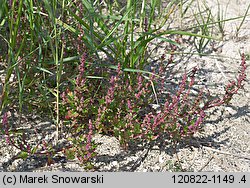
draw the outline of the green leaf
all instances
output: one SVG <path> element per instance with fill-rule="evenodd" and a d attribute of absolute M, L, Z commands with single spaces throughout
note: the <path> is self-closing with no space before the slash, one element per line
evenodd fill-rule
<path fill-rule="evenodd" d="M 63 58 L 62 61 L 64 63 L 75 61 L 79 61 L 80 56 L 73 56 L 71 57 Z M 50 65 L 50 64 L 54 65 L 52 64 L 57 64 L 53 61 L 49 62 L 46 62 L 46 64 Z"/>
<path fill-rule="evenodd" d="M 67 159 L 72 160 L 75 158 L 75 152 L 71 151 L 72 150 L 67 150 L 66 153 Z"/>
<path fill-rule="evenodd" d="M 107 42 L 105 41 L 117 30 L 118 30 L 119 27 L 124 20 L 125 19 L 126 19 L 130 11 L 131 10 L 127 11 L 123 17 L 118 21 L 120 22 L 117 22 L 115 26 L 113 28 L 106 36 L 102 41 L 100 45 L 103 46 L 109 45 L 107 44 L 103 44 Z"/>
<path fill-rule="evenodd" d="M 184 126 L 183 129 L 184 133 L 186 134 L 188 131 L 188 126 Z"/>
<path fill-rule="evenodd" d="M 139 69 L 128 68 L 124 68 L 124 69 L 121 70 L 127 72 L 128 72 L 143 73 L 153 75 L 158 77 L 160 76 L 151 72 Z M 117 70 L 119 68 L 115 65 L 107 64 L 101 64 L 101 66 L 106 67 Z"/>
<path fill-rule="evenodd" d="M 3 135 L 5 134 L 5 132 L 1 127 L 0 129 Z"/>
<path fill-rule="evenodd" d="M 105 99 L 99 99 L 100 106 L 101 104 L 102 106 L 105 102 Z"/>
<path fill-rule="evenodd" d="M 163 35 L 172 35 L 170 34 L 174 35 L 172 34 L 179 35 L 190 36 L 203 38 L 212 39 L 216 40 L 216 38 L 211 36 L 202 35 L 198 34 L 185 31 L 177 30 L 167 30 L 169 31 L 165 31 L 158 34 L 156 35 L 159 37 Z M 151 34 L 149 33 L 148 33 L 149 35 Z M 168 40 L 167 38 L 166 40 Z"/>
<path fill-rule="evenodd" d="M 104 79 L 104 77 L 96 76 L 86 76 L 86 78 L 95 79 Z"/>
<path fill-rule="evenodd" d="M 43 72 L 45 72 L 49 74 L 54 75 L 53 73 L 48 70 L 41 67 L 34 67 L 37 69 Z"/>
<path fill-rule="evenodd" d="M 22 158 L 23 160 L 27 159 L 28 155 L 28 153 L 24 151 L 21 151 L 19 155 L 18 154 L 17 158 Z"/>
<path fill-rule="evenodd" d="M 38 146 L 38 145 L 31 150 L 31 154 L 35 154 L 37 150 Z"/>

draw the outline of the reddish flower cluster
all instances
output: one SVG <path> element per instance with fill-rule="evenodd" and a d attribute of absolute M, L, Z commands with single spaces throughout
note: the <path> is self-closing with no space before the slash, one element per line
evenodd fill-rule
<path fill-rule="evenodd" d="M 115 77 L 113 76 L 111 76 L 110 82 L 110 86 L 108 90 L 107 95 L 105 97 L 105 101 L 106 105 L 108 105 L 112 102 L 114 98 L 115 86 Z"/>
<path fill-rule="evenodd" d="M 2 125 L 3 123 L 3 130 L 5 134 L 5 139 L 7 144 L 14 146 L 16 148 L 26 152 L 30 154 L 31 152 L 31 148 L 30 144 L 27 143 L 27 140 L 25 134 L 23 133 L 20 137 L 16 136 L 13 134 L 11 133 L 10 135 L 10 129 L 8 121 L 8 114 L 7 112 L 3 114 Z"/>
<path fill-rule="evenodd" d="M 209 101 L 205 104 L 203 108 L 204 110 L 210 108 L 217 106 L 219 106 L 223 104 L 228 104 L 231 100 L 233 96 L 233 95 L 237 94 L 239 89 L 243 88 L 243 81 L 245 81 L 246 77 L 246 70 L 247 66 L 246 65 L 245 55 L 246 54 L 242 53 L 241 58 L 241 68 L 239 76 L 237 78 L 236 82 L 234 81 L 229 82 L 225 89 L 225 93 L 223 97 L 220 99 L 218 98 L 211 101 Z"/>
<path fill-rule="evenodd" d="M 5 137 L 6 141 L 7 144 L 11 144 L 10 141 L 9 129 L 8 120 L 8 116 L 6 112 L 5 114 L 4 112 L 2 121 L 3 127 L 3 129 L 5 133 Z"/>

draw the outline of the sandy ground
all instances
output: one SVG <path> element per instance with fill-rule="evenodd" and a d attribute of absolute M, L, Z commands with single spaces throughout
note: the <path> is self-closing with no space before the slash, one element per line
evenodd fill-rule
<path fill-rule="evenodd" d="M 95 141 L 102 144 L 97 149 L 99 154 L 95 160 L 98 171 L 138 171 L 142 172 L 153 171 L 197 171 L 250 172 L 250 110 L 249 106 L 250 102 L 250 72 L 248 68 L 244 91 L 240 91 L 239 95 L 235 96 L 229 106 L 212 109 L 209 113 L 210 117 L 204 124 L 204 131 L 196 135 L 194 139 L 188 141 L 189 147 L 183 143 L 179 144 L 177 148 L 177 153 L 178 157 L 175 155 L 171 146 L 163 148 L 156 145 L 150 149 L 144 146 L 133 147 L 129 152 L 123 151 L 115 138 L 97 135 Z M 250 16 L 248 16 L 237 36 L 236 29 L 242 20 L 233 20 L 225 23 L 225 36 L 222 41 L 215 41 L 213 47 L 209 46 L 205 50 L 211 50 L 211 56 L 193 56 L 184 58 L 185 66 L 188 67 L 199 66 L 200 80 L 216 93 L 223 92 L 223 84 L 234 78 L 234 75 L 238 73 L 240 62 L 240 57 L 239 52 L 244 52 L 250 55 Z M 13 157 L 19 152 L 1 141 L 0 146 L 0 171 L 85 171 L 74 161 L 67 162 L 62 157 L 52 166 L 48 167 L 45 160 L 35 157 L 31 157 L 24 161 L 21 159 L 15 160 Z M 249 3 L 249 0 L 220 0 L 220 8 L 225 11 L 224 18 L 231 18 L 243 15 Z M 30 126 L 36 126 L 51 127 L 50 121 L 42 121 L 39 116 L 31 116 L 27 121 Z M 216 14 L 218 6 L 216 0 L 206 0 L 207 4 Z M 183 46 L 183 50 L 189 52 L 195 49 Z M 161 55 L 162 52 L 159 48 L 155 56 Z M 186 24 L 193 23 L 188 20 Z M 249 60 L 247 64 L 249 67 Z"/>

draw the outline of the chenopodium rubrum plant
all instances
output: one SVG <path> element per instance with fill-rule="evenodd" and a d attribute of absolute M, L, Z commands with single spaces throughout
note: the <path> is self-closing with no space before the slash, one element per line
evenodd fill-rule
<path fill-rule="evenodd" d="M 116 74 L 111 76 L 109 80 L 109 86 L 105 95 L 100 98 L 99 102 L 99 106 L 97 115 L 95 123 L 97 130 L 104 133 L 113 135 L 119 139 L 122 146 L 126 148 L 129 142 L 134 140 L 134 139 L 138 134 L 142 134 L 141 124 L 142 120 L 150 107 L 153 99 L 151 96 L 152 95 L 151 80 L 147 80 L 140 74 L 135 75 L 135 73 L 124 73 L 121 69 L 120 64 L 118 64 Z"/>
<path fill-rule="evenodd" d="M 210 94 L 209 90 L 201 89 L 195 97 L 191 96 L 191 90 L 195 83 L 195 74 L 197 70 L 195 67 L 191 72 L 191 75 L 189 76 L 185 73 L 182 78 L 181 82 L 179 83 L 177 91 L 167 98 L 163 107 L 160 113 L 153 115 L 148 116 L 148 120 L 146 122 L 146 126 L 151 126 L 152 127 L 151 131 L 154 132 L 155 136 L 159 138 L 162 134 L 166 134 L 174 141 L 178 141 L 187 137 L 192 136 L 195 132 L 199 131 L 204 120 L 206 116 L 206 110 L 214 107 L 223 105 L 229 103 L 234 95 L 238 93 L 239 89 L 243 88 L 243 83 L 246 78 L 246 64 L 244 52 L 241 56 L 241 69 L 236 81 L 231 81 L 226 85 L 225 90 L 225 94 L 221 97 L 217 97 L 214 99 L 210 99 Z"/>
<path fill-rule="evenodd" d="M 95 155 L 95 148 L 96 146 L 91 138 L 96 133 L 114 136 L 119 139 L 121 144 L 126 148 L 131 141 L 152 141 L 167 135 L 171 140 L 176 142 L 191 136 L 199 130 L 206 116 L 206 110 L 213 107 L 227 104 L 243 85 L 245 78 L 246 65 L 244 53 L 242 54 L 241 69 L 236 81 L 231 81 L 225 88 L 226 91 L 222 98 L 211 99 L 207 97 L 207 91 L 201 89 L 197 95 L 193 97 L 192 89 L 195 84 L 195 76 L 198 69 L 194 68 L 189 76 L 185 73 L 182 77 L 177 90 L 165 99 L 164 103 L 160 105 L 160 110 L 157 111 L 150 107 L 154 100 L 151 84 L 156 78 L 152 75 L 149 80 L 140 73 L 135 74 L 133 73 L 123 72 L 119 64 L 118 64 L 116 72 L 111 72 L 107 82 L 100 84 L 95 80 L 86 78 L 89 73 L 86 68 L 85 56 L 82 59 L 79 68 L 79 74 L 75 82 L 75 86 L 73 91 L 66 91 L 62 96 L 65 109 L 65 118 L 68 122 L 67 128 L 72 135 L 71 140 L 75 147 L 70 148 L 69 153 L 75 153 L 80 160 L 86 161 Z M 131 82 L 130 78 L 136 79 Z"/>
<path fill-rule="evenodd" d="M 109 126 L 112 134 L 118 137 L 122 144 L 126 144 L 130 141 L 133 141 L 138 139 L 151 141 L 166 135 L 173 141 L 176 142 L 191 136 L 196 132 L 200 130 L 201 126 L 206 116 L 206 110 L 213 107 L 220 106 L 224 104 L 228 104 L 232 98 L 243 86 L 243 82 L 246 78 L 246 65 L 244 53 L 242 54 L 241 69 L 236 81 L 230 81 L 225 88 L 225 94 L 220 98 L 211 99 L 207 96 L 210 94 L 209 90 L 201 89 L 200 90 L 197 95 L 193 96 L 195 94 L 191 91 L 195 85 L 195 77 L 197 70 L 197 68 L 192 69 L 191 74 L 184 73 L 175 93 L 173 93 L 165 99 L 164 104 L 160 105 L 160 110 L 156 111 L 151 108 L 149 112 L 145 109 L 152 103 L 152 90 L 150 86 L 149 81 L 138 75 L 138 79 L 137 84 L 131 85 L 122 77 L 122 73 L 118 65 L 118 71 L 116 76 L 111 77 L 110 82 L 110 87 L 104 101 L 100 106 L 98 110 L 98 114 L 96 124 L 99 128 L 104 129 Z M 140 111 L 144 111 L 142 116 L 138 115 Z M 150 81 L 157 80 L 153 76 Z"/>
<path fill-rule="evenodd" d="M 244 52 L 241 56 L 240 72 L 236 80 L 237 81 L 231 81 L 226 85 L 225 90 L 225 94 L 221 97 L 215 97 L 215 99 L 211 99 L 209 90 L 201 89 L 196 96 L 192 96 L 191 92 L 192 88 L 195 84 L 195 73 L 197 72 L 197 68 L 195 68 L 191 71 L 191 75 L 189 76 L 185 73 L 182 77 L 182 79 L 177 88 L 179 89 L 169 97 L 165 99 L 165 102 L 160 113 L 154 115 L 149 113 L 144 120 L 142 126 L 146 127 L 150 127 L 149 131 L 153 133 L 156 139 L 162 135 L 166 134 L 170 137 L 172 141 L 179 141 L 184 138 L 192 136 L 195 132 L 199 131 L 204 120 L 206 116 L 206 110 L 214 107 L 223 105 L 229 103 L 234 95 L 238 93 L 239 89 L 243 88 L 243 84 L 246 77 L 246 64 Z"/>
<path fill-rule="evenodd" d="M 124 73 L 121 68 L 119 63 L 115 72 L 111 72 L 106 81 L 103 81 L 101 85 L 98 80 L 90 79 L 86 76 L 91 73 L 91 68 L 86 65 L 86 57 L 83 56 L 79 68 L 79 73 L 75 81 L 73 91 L 67 90 L 62 93 L 62 104 L 64 113 L 65 125 L 68 129 L 67 130 L 72 135 L 70 139 L 75 146 L 67 150 L 67 155 L 73 155 L 74 152 L 80 159 L 88 159 L 95 155 L 94 149 L 96 146 L 93 141 L 90 141 L 90 129 L 87 122 L 91 122 L 91 136 L 96 133 L 112 135 L 118 138 L 122 145 L 126 147 L 128 142 L 138 134 L 141 134 L 141 128 L 140 126 L 141 120 L 145 114 L 144 110 L 149 107 L 151 91 L 150 82 L 149 80 L 145 80 L 141 74 L 135 75 L 135 73 Z M 131 81 L 131 76 L 135 77 L 136 81 Z M 86 155 L 86 148 L 88 148 L 90 154 Z M 85 153 L 83 155 L 79 153 Z"/>
<path fill-rule="evenodd" d="M 62 111 L 63 115 L 62 119 L 64 119 L 64 125 L 66 130 L 68 134 L 67 138 L 70 143 L 69 146 L 64 148 L 64 152 L 69 159 L 73 159 L 76 157 L 83 163 L 88 162 L 91 158 L 95 156 L 95 150 L 96 146 L 92 138 L 95 131 L 95 126 L 93 126 L 92 120 L 96 110 L 95 111 L 95 107 L 93 98 L 96 87 L 97 86 L 92 83 L 85 77 L 86 71 L 86 52 L 81 56 L 79 68 L 79 73 L 75 80 L 74 86 L 72 91 L 68 88 L 63 92 L 61 96 L 62 100 Z"/>
<path fill-rule="evenodd" d="M 19 150 L 19 154 L 15 157 L 16 159 L 20 158 L 25 159 L 29 156 L 31 155 L 35 155 L 46 156 L 47 158 L 47 164 L 49 165 L 55 162 L 53 160 L 53 155 L 59 152 L 60 150 L 53 148 L 52 144 L 48 141 L 42 140 L 41 142 L 39 141 L 35 143 L 31 141 L 30 140 L 30 134 L 21 129 L 15 128 L 13 128 L 10 126 L 8 118 L 10 114 L 7 112 L 3 114 L 2 125 L 0 128 L 2 132 L 5 136 L 6 143 L 11 146 Z M 36 129 L 34 131 L 36 138 L 39 135 Z"/>

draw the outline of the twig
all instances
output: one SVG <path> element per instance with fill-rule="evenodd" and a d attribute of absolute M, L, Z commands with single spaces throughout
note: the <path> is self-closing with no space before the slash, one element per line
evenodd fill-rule
<path fill-rule="evenodd" d="M 212 156 L 203 167 L 199 170 L 197 171 L 200 172 L 211 162 L 214 157 L 215 156 Z"/>
<path fill-rule="evenodd" d="M 151 84 L 155 97 L 155 98 L 157 105 L 159 105 L 159 101 L 157 95 L 154 85 L 153 81 L 150 80 Z"/>
<path fill-rule="evenodd" d="M 145 78 L 150 81 L 151 85 L 154 95 L 157 105 L 159 105 L 159 101 L 157 95 L 154 85 L 154 84 L 152 80 L 150 80 L 150 78 L 144 75 L 144 79 Z"/>
<path fill-rule="evenodd" d="M 216 60 L 214 60 L 215 63 L 217 67 L 221 73 L 222 75 L 225 79 L 226 81 L 230 80 L 228 78 L 224 73 L 220 66 Z"/>
<path fill-rule="evenodd" d="M 204 148 L 211 151 L 226 155 L 234 156 L 235 157 L 244 159 L 249 160 L 250 160 L 250 156 L 245 156 L 234 154 L 227 152 L 219 150 L 205 146 L 201 146 Z"/>

